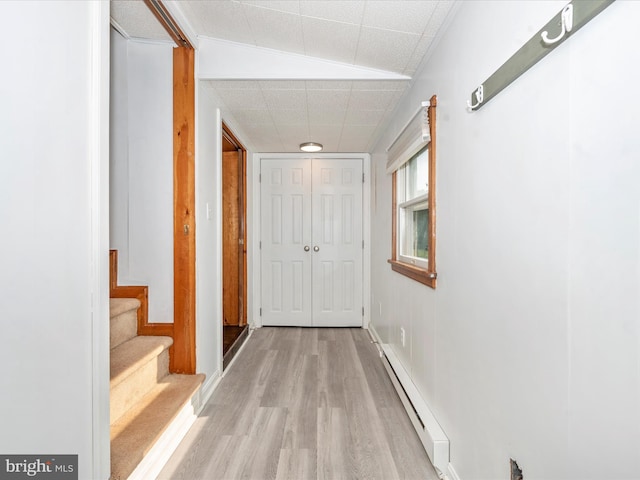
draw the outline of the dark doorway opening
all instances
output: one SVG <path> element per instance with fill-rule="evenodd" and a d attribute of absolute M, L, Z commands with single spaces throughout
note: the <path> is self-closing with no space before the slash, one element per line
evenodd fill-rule
<path fill-rule="evenodd" d="M 247 296 L 246 233 L 246 149 L 223 122 L 222 155 L 222 212 L 223 266 L 222 270 L 223 284 L 223 369 L 227 366 L 246 338 L 248 334 L 246 300 Z"/>

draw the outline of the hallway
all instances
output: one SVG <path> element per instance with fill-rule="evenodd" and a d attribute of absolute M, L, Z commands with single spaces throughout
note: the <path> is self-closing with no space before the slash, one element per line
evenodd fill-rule
<path fill-rule="evenodd" d="M 157 478 L 194 480 L 271 479 L 345 479 L 372 480 L 411 479 L 434 480 L 438 478 L 429 461 L 378 356 L 378 352 L 366 331 L 361 329 L 331 329 L 267 327 L 255 330 L 189 432 Z"/>

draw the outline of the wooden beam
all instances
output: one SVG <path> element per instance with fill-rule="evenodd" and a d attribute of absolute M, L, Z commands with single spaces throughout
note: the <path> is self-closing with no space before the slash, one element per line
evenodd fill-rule
<path fill-rule="evenodd" d="M 174 354 L 170 360 L 170 370 L 175 373 L 194 374 L 196 369 L 195 322 L 195 246 L 195 110 L 194 49 L 179 47 L 174 49 L 173 58 L 173 72 L 174 78 L 173 93 L 174 111 L 173 115 L 174 127 L 173 147 L 174 151 Z"/>
<path fill-rule="evenodd" d="M 144 0 L 145 4 L 156 18 L 168 34 L 173 40 L 177 46 L 182 47 L 193 48 L 193 45 L 189 41 L 187 37 L 173 17 L 169 12 L 161 0 Z"/>

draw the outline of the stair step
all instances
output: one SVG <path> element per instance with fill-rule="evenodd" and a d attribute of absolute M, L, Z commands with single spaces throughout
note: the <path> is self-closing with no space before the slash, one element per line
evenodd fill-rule
<path fill-rule="evenodd" d="M 205 376 L 201 374 L 195 375 L 186 375 L 170 374 L 165 377 L 125 414 L 111 426 L 111 479 L 125 479 L 129 476 L 181 410 L 191 399 L 198 390 L 204 380 Z"/>
<path fill-rule="evenodd" d="M 172 345 L 173 341 L 171 337 L 157 336 L 137 336 L 111 350 L 110 412 L 112 424 L 116 421 L 128 410 L 150 391 L 156 384 L 168 374 L 169 360 L 168 348 Z"/>
<path fill-rule="evenodd" d="M 133 298 L 110 298 L 110 348 L 112 349 L 137 335 L 137 312 L 140 305 L 140 300 Z"/>

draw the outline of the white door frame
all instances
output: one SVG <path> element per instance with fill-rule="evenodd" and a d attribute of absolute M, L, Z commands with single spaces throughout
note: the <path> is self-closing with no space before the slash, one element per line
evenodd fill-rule
<path fill-rule="evenodd" d="M 91 319 L 92 343 L 90 348 L 93 375 L 92 394 L 92 458 L 89 464 L 91 478 L 107 478 L 110 473 L 110 424 L 109 417 L 110 401 L 109 378 L 110 353 L 109 346 L 109 162 L 109 106 L 110 84 L 110 45 L 109 2 L 92 2 L 88 5 L 90 38 L 84 40 L 90 42 L 91 63 L 88 75 L 90 82 L 89 115 L 91 123 L 88 128 L 91 136 L 88 140 L 89 148 L 87 160 L 90 165 L 90 215 L 91 221 L 90 234 L 91 242 L 90 249 L 92 261 L 90 282 L 92 293 L 92 314 Z"/>
<path fill-rule="evenodd" d="M 253 300 L 248 307 L 248 323 L 257 328 L 262 327 L 262 320 L 260 314 L 261 305 L 259 300 L 261 292 L 260 257 L 259 243 L 260 239 L 260 163 L 262 159 L 276 158 L 281 159 L 343 159 L 363 159 L 363 171 L 365 176 L 363 186 L 363 212 L 362 216 L 364 245 L 363 256 L 363 303 L 364 307 L 363 328 L 368 329 L 370 318 L 370 252 L 371 234 L 370 229 L 371 207 L 371 161 L 369 153 L 355 153 L 343 154 L 335 153 L 317 154 L 295 153 L 257 153 L 252 155 L 247 174 L 251 192 L 250 201 L 247 202 L 247 222 L 251 225 L 251 229 L 248 233 L 248 267 L 252 273 L 249 280 L 248 289 L 248 297 Z"/>

